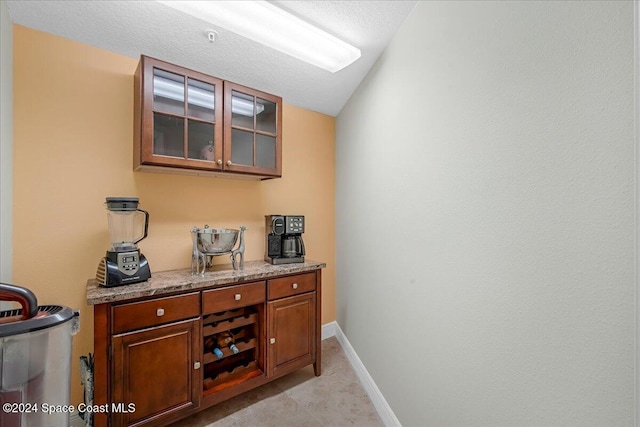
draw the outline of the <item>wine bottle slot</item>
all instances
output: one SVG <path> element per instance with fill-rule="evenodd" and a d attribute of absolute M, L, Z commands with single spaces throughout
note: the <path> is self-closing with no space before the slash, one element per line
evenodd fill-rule
<path fill-rule="evenodd" d="M 208 377 L 203 380 L 203 385 L 205 390 L 212 388 L 214 386 L 214 382 L 212 378 Z"/>
<path fill-rule="evenodd" d="M 229 331 L 224 331 L 216 335 L 217 345 L 218 343 L 218 348 L 222 348 L 227 347 L 235 354 L 239 353 L 239 350 L 235 344 L 235 340 L 233 334 Z"/>

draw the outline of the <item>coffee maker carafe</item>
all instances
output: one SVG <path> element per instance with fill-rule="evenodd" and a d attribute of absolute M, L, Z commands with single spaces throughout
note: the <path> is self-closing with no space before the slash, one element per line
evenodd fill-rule
<path fill-rule="evenodd" d="M 138 209 L 139 198 L 117 197 L 106 197 L 106 203 L 111 246 L 104 258 L 100 261 L 96 275 L 97 280 L 100 286 L 108 287 L 117 286 L 147 281 L 151 276 L 148 262 L 137 247 L 137 243 L 147 237 L 149 216 L 148 212 Z"/>
<path fill-rule="evenodd" d="M 267 215 L 265 218 L 265 261 L 275 265 L 279 264 L 300 263 L 304 263 L 305 249 L 302 234 L 304 231 L 304 216 Z"/>

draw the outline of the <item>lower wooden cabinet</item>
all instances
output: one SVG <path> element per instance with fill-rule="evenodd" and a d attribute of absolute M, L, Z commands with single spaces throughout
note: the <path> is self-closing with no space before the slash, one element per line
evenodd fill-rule
<path fill-rule="evenodd" d="M 268 356 L 269 363 L 268 370 L 268 376 L 279 376 L 308 365 L 314 363 L 316 350 L 315 339 L 316 297 L 315 291 L 297 296 L 284 298 L 268 303 L 269 333 Z"/>
<path fill-rule="evenodd" d="M 93 415 L 95 427 L 124 426 L 164 426 L 308 365 L 313 364 L 316 376 L 321 374 L 320 345 L 321 271 L 315 271 L 271 278 L 256 282 L 237 283 L 171 295 L 96 305 L 94 309 L 94 339 L 95 367 L 94 371 L 95 405 L 107 405 L 110 411 Z M 236 349 L 224 346 L 215 352 L 217 335 L 229 332 L 236 338 Z"/>
<path fill-rule="evenodd" d="M 130 426 L 152 424 L 154 420 L 168 419 L 199 406 L 201 393 L 200 386 L 200 320 L 188 320 L 145 330 L 114 336 L 112 341 L 113 351 L 113 377 L 112 401 L 123 405 L 122 412 L 113 412 L 112 426 Z"/>

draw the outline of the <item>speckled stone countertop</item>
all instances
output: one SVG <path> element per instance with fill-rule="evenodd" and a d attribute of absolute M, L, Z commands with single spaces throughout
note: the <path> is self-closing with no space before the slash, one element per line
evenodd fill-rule
<path fill-rule="evenodd" d="M 213 271 L 207 271 L 203 276 L 191 275 L 191 269 L 176 270 L 157 272 L 152 272 L 152 276 L 147 282 L 108 288 L 98 286 L 96 279 L 89 279 L 87 283 L 87 304 L 93 305 L 116 302 L 145 297 L 173 293 L 183 291 L 198 290 L 204 288 L 209 288 L 254 280 L 260 280 L 285 275 L 311 271 L 326 267 L 326 263 L 307 260 L 303 263 L 276 265 L 272 265 L 263 261 L 246 261 L 243 270 L 234 271 L 230 265 L 215 265 Z"/>

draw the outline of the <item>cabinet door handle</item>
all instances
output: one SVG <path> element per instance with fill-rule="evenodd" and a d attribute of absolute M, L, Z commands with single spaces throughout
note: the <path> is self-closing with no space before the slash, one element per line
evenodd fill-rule
<path fill-rule="evenodd" d="M 229 160 L 226 162 L 227 166 L 230 166 L 234 163 L 230 160 Z"/>
<path fill-rule="evenodd" d="M 275 344 L 276 340 L 275 338 L 270 338 L 270 344 Z"/>
<path fill-rule="evenodd" d="M 200 362 L 195 362 L 194 365 L 194 370 L 198 370 L 199 369 L 201 365 Z"/>
<path fill-rule="evenodd" d="M 241 300 L 241 294 L 235 294 L 235 300 L 237 301 Z"/>
<path fill-rule="evenodd" d="M 164 309 L 162 308 L 158 308 L 156 312 L 157 316 L 160 317 L 164 315 L 165 313 Z"/>
<path fill-rule="evenodd" d="M 218 165 L 222 165 L 223 162 L 222 159 L 218 159 L 217 162 Z"/>
<path fill-rule="evenodd" d="M 298 284 L 297 283 L 293 283 L 292 286 L 293 289 L 297 289 L 298 288 Z"/>

